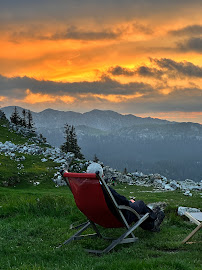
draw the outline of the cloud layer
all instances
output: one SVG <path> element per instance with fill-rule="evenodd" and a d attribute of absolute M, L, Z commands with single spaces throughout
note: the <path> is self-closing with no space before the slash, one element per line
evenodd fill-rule
<path fill-rule="evenodd" d="M 82 1 L 70 0 L 61 0 L 57 1 L 49 0 L 40 1 L 22 0 L 17 1 L 8 0 L 1 3 L 0 16 L 0 106 L 19 105 L 38 110 L 49 107 L 66 110 L 84 111 L 95 108 L 104 109 L 113 109 L 119 112 L 126 113 L 159 114 L 171 114 L 175 112 L 183 112 L 187 114 L 200 115 L 202 123 L 201 111 L 202 67 L 202 11 L 201 0 L 181 0 L 177 1 L 147 0 L 143 1 L 139 0 L 102 0 L 86 0 Z"/>
<path fill-rule="evenodd" d="M 134 76 L 136 75 L 144 77 L 153 77 L 157 79 L 162 79 L 162 76 L 170 78 L 185 77 L 191 78 L 194 77 L 198 78 L 202 78 L 202 67 L 201 67 L 190 62 L 185 61 L 181 62 L 177 62 L 171 59 L 164 58 L 162 59 L 154 59 L 150 58 L 151 63 L 156 65 L 156 67 L 151 67 L 143 65 L 139 67 L 130 69 L 131 68 L 127 68 L 119 66 L 111 67 L 108 69 L 108 73 L 112 74 L 114 76 Z"/>

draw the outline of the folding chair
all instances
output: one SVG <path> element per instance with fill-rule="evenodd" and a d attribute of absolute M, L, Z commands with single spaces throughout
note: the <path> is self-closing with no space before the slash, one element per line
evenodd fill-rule
<path fill-rule="evenodd" d="M 193 222 L 198 226 L 182 241 L 182 244 L 186 243 L 195 233 L 196 235 L 196 232 L 200 230 L 202 226 L 202 212 L 185 212 L 185 215 Z"/>
<path fill-rule="evenodd" d="M 141 216 L 132 208 L 124 205 L 118 205 L 115 200 L 109 188 L 103 178 L 97 173 L 70 173 L 64 172 L 63 176 L 67 184 L 72 192 L 77 206 L 82 213 L 87 217 L 88 221 L 76 227 L 81 227 L 77 232 L 62 244 L 59 247 L 69 243 L 74 240 L 79 240 L 85 237 L 93 237 L 95 236 L 109 240 L 109 238 L 103 237 L 98 229 L 97 224 L 105 228 L 116 228 L 125 227 L 126 230 L 121 236 L 114 240 L 110 237 L 111 243 L 103 250 L 94 250 L 86 249 L 86 251 L 96 254 L 101 254 L 106 253 L 110 251 L 119 244 L 136 242 L 138 238 L 134 237 L 133 231 L 150 216 L 147 212 L 145 215 Z M 130 226 L 127 222 L 123 214 L 122 210 L 128 210 L 135 214 L 137 218 L 137 222 L 136 222 Z M 114 210 L 117 214 L 116 216 L 112 213 L 107 204 L 105 200 L 105 196 L 108 196 L 112 203 Z M 82 235 L 82 234 L 88 227 L 92 227 L 96 233 L 92 234 Z M 106 191 L 104 196 L 103 189 Z"/>

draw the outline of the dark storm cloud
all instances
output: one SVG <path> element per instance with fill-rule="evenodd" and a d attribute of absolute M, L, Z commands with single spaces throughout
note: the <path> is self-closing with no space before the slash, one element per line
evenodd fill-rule
<path fill-rule="evenodd" d="M 202 35 L 202 25 L 191 25 L 175 30 L 169 31 L 168 33 L 174 36 L 193 36 L 191 37 L 195 36 Z"/>
<path fill-rule="evenodd" d="M 141 66 L 136 69 L 132 69 L 126 68 L 119 66 L 112 67 L 108 69 L 108 73 L 112 74 L 114 76 L 132 76 L 136 75 L 144 77 L 151 77 L 159 79 L 161 79 L 163 75 L 165 76 L 174 78 L 175 77 L 189 77 L 189 78 L 193 77 L 202 78 L 202 67 L 193 64 L 193 63 L 185 61 L 181 62 L 177 62 L 171 59 L 164 58 L 160 59 L 154 59 L 150 58 L 151 62 L 158 66 L 158 68 L 152 68 L 145 66 Z"/>
<path fill-rule="evenodd" d="M 146 66 L 141 66 L 136 69 L 132 69 L 126 68 L 120 66 L 116 66 L 108 69 L 108 72 L 114 76 L 122 76 L 120 75 L 127 76 L 132 76 L 136 75 L 146 77 L 158 77 L 158 78 L 162 76 L 163 74 L 163 72 L 162 71 L 155 68 L 151 68 Z"/>
<path fill-rule="evenodd" d="M 147 77 L 152 77 L 159 78 L 160 80 L 161 76 L 165 73 L 164 72 L 158 69 L 154 68 L 150 68 L 146 66 L 141 66 L 137 68 L 136 73 L 137 74 L 140 76 Z"/>
<path fill-rule="evenodd" d="M 193 63 L 185 61 L 181 62 L 177 62 L 171 59 L 163 58 L 161 59 L 152 59 L 150 60 L 154 63 L 165 72 L 170 76 L 173 76 L 182 75 L 186 77 L 195 77 L 202 78 L 202 67 L 193 64 Z"/>
<path fill-rule="evenodd" d="M 117 66 L 109 68 L 108 71 L 110 73 L 115 76 L 121 76 L 119 75 L 129 76 L 133 76 L 135 73 L 136 72 L 132 69 L 122 67 L 117 65 Z"/>
<path fill-rule="evenodd" d="M 183 42 L 178 43 L 177 46 L 178 50 L 183 51 L 181 52 L 186 52 L 193 51 L 199 53 L 201 53 L 202 51 L 202 38 L 198 37 L 199 38 L 191 38 L 187 40 L 186 40 L 182 43 Z"/>
<path fill-rule="evenodd" d="M 18 98 L 15 93 L 21 89 L 21 97 L 24 93 L 25 96 L 25 90 L 28 89 L 33 93 L 37 93 L 57 95 L 68 95 L 87 94 L 91 93 L 92 94 L 102 94 L 111 95 L 109 94 L 118 95 L 129 95 L 141 92 L 141 93 L 145 94 L 150 93 L 154 91 L 153 87 L 147 84 L 136 82 L 131 83 L 127 84 L 122 84 L 114 80 L 112 80 L 108 77 L 104 77 L 99 81 L 89 82 L 83 81 L 85 82 L 78 82 L 70 83 L 47 81 L 41 81 L 31 78 L 25 77 L 21 77 L 7 78 L 0 75 L 0 95 L 3 95 Z"/>

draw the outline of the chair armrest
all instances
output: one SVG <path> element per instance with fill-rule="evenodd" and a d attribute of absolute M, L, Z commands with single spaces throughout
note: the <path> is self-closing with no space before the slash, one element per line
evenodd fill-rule
<path fill-rule="evenodd" d="M 139 219 L 141 218 L 139 214 L 132 208 L 128 206 L 123 205 L 119 205 L 118 208 L 120 210 L 126 210 L 130 211 L 137 216 L 138 220 Z"/>

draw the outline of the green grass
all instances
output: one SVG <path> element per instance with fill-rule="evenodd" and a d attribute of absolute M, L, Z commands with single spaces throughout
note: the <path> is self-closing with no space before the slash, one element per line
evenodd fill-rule
<path fill-rule="evenodd" d="M 34 184 L 34 182 L 40 182 L 41 185 L 45 185 L 45 187 L 53 186 L 53 182 L 50 181 L 56 171 L 55 166 L 59 165 L 49 160 L 46 162 L 41 162 L 42 156 L 38 156 L 23 154 L 26 160 L 22 161 L 11 160 L 10 157 L 3 155 L 5 154 L 0 154 L 0 185 L 5 185 L 12 186 L 18 184 L 18 187 L 22 188 L 23 187 L 27 187 Z M 16 154 L 16 158 L 22 156 L 22 154 Z M 20 170 L 18 169 L 19 165 L 23 166 Z"/>
<path fill-rule="evenodd" d="M 74 202 L 73 197 L 68 188 L 64 187 L 59 188 L 40 186 L 31 186 L 24 188 L 18 186 L 15 188 L 0 188 L 0 259 L 1 257 L 0 269 L 92 269 L 100 270 L 105 269 L 171 269 L 201 269 L 201 243 L 195 243 L 191 245 L 181 245 L 180 243 L 188 233 L 192 231 L 195 226 L 189 222 L 186 218 L 179 217 L 176 212 L 178 205 L 182 205 L 200 207 L 200 196 L 197 192 L 191 197 L 187 198 L 180 192 L 175 192 L 151 193 L 151 188 L 121 185 L 115 187 L 121 193 L 129 197 L 133 191 L 138 198 L 147 202 L 158 201 L 166 201 L 168 205 L 165 210 L 166 216 L 160 233 L 151 233 L 138 228 L 135 235 L 140 239 L 137 243 L 118 246 L 111 252 L 101 257 L 93 256 L 86 253 L 82 248 L 93 248 L 97 249 L 106 247 L 107 243 L 105 240 L 96 239 L 76 241 L 57 250 L 57 245 L 64 241 L 75 232 L 69 229 L 71 223 L 85 221 L 85 217 L 78 210 Z M 118 229 L 111 229 L 105 230 L 101 229 L 105 234 L 116 235 L 122 231 Z M 192 238 L 194 242 L 201 241 L 201 234 L 199 233 Z"/>
<path fill-rule="evenodd" d="M 12 141 L 12 143 L 19 144 L 23 144 L 27 142 L 27 138 L 24 137 L 18 134 L 17 134 L 13 131 L 8 129 L 8 124 L 9 124 L 7 120 L 4 120 L 0 119 L 0 142 L 5 143 L 7 141 Z"/>
<path fill-rule="evenodd" d="M 0 119 L 0 142 L 5 143 L 6 141 L 10 141 L 15 144 L 22 144 L 26 143 L 31 144 L 34 142 L 27 140 L 32 138 L 36 135 L 34 133 L 29 136 L 30 137 L 25 137 L 21 135 L 16 133 L 14 130 L 10 129 L 9 128 L 9 122 L 8 120 L 4 120 Z M 46 147 L 48 146 L 43 143 L 39 143 L 40 146 L 42 147 Z"/>

